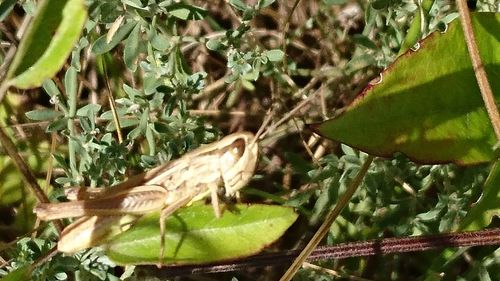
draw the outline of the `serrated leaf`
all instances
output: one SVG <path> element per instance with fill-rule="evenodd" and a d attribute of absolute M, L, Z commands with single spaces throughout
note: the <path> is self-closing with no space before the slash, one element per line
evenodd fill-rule
<path fill-rule="evenodd" d="M 55 75 L 62 67 L 79 37 L 87 17 L 87 11 L 83 0 L 70 0 L 66 1 L 56 0 L 45 0 L 40 3 L 37 12 L 31 25 L 22 39 L 17 53 L 7 75 L 8 84 L 23 89 L 38 87 L 47 79 Z"/>
<path fill-rule="evenodd" d="M 201 204 L 197 204 L 192 206 L 181 209 L 167 219 L 166 223 L 165 248 L 164 264 L 197 264 L 237 258 L 254 254 L 275 241 L 286 231 L 297 218 L 297 214 L 290 208 L 280 206 L 262 205 L 250 205 L 238 204 L 223 213 L 222 217 L 217 219 L 211 206 Z M 132 228 L 116 237 L 107 246 L 107 255 L 115 262 L 119 264 L 157 264 L 159 259 L 160 239 L 159 214 L 151 214 L 140 219 Z"/>
<path fill-rule="evenodd" d="M 390 156 L 395 152 L 402 152 L 418 163 L 440 163 L 453 162 L 461 164 L 471 164 L 491 161 L 494 157 L 492 148 L 496 141 L 488 116 L 485 110 L 466 48 L 461 27 L 457 19 L 448 28 L 445 34 L 433 33 L 421 42 L 418 51 L 408 51 L 382 73 L 382 81 L 377 84 L 372 84 L 365 88 L 355 101 L 341 114 L 335 118 L 311 127 L 324 136 L 377 156 Z M 500 72 L 500 42 L 496 34 L 500 34 L 500 14 L 486 13 L 473 13 L 473 25 L 480 52 L 494 93 L 500 95 L 500 80 L 494 79 Z"/>
<path fill-rule="evenodd" d="M 24 114 L 30 119 L 36 121 L 45 121 L 52 120 L 63 115 L 63 113 L 59 111 L 56 111 L 52 109 L 38 109 L 40 110 L 35 110 L 27 112 Z"/>

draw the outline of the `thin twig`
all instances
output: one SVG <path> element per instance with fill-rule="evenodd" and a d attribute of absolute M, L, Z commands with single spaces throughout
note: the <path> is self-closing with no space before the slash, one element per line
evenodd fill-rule
<path fill-rule="evenodd" d="M 302 264 L 318 245 L 328 232 L 331 225 L 343 209 L 348 203 L 361 183 L 368 170 L 368 169 L 374 158 L 373 156 L 369 155 L 361 167 L 356 176 L 350 184 L 344 194 L 340 198 L 334 209 L 330 212 L 328 214 L 323 223 L 309 242 L 285 273 L 279 281 L 288 281 L 292 279 L 296 272 L 302 265 Z"/>
<path fill-rule="evenodd" d="M 282 46 L 282 50 L 285 55 L 283 58 L 283 66 L 285 69 L 285 73 L 288 73 L 286 50 L 287 48 L 286 38 L 286 34 L 288 31 L 291 19 L 294 12 L 296 10 L 300 0 L 295 0 L 291 10 L 288 15 L 284 23 L 282 32 L 282 38 L 281 42 Z"/>
<path fill-rule="evenodd" d="M 48 165 L 43 192 L 46 194 L 49 192 L 50 184 L 52 177 L 54 168 L 53 165 L 53 157 L 49 157 L 47 167 Z M 55 153 L 57 141 L 57 137 L 56 133 L 52 132 L 51 135 L 50 150 L 50 154 L 48 155 L 54 155 Z M 36 230 L 40 224 L 41 220 L 37 218 L 36 219 L 34 227 Z M 38 235 L 37 231 L 33 231 L 32 238 L 34 238 Z"/>
<path fill-rule="evenodd" d="M 222 116 L 227 114 L 227 115 L 239 117 L 243 117 L 251 115 L 251 114 L 245 111 L 237 110 L 230 111 L 214 110 L 207 110 L 209 109 L 201 110 L 192 109 L 187 111 L 192 115 L 205 116 Z M 254 115 L 256 115 L 260 115 L 256 114 Z"/>
<path fill-rule="evenodd" d="M 268 127 L 268 129 L 261 135 L 261 139 L 265 137 L 268 133 L 275 131 L 277 127 L 285 122 L 296 114 L 301 109 L 306 105 L 317 97 L 317 96 L 322 91 L 318 90 L 317 91 L 310 95 L 304 100 L 300 102 L 291 110 L 288 113 L 275 123 Z M 304 93 L 306 89 L 308 90 L 314 86 L 319 79 L 315 77 L 304 88 L 298 91 L 298 93 Z M 332 78 L 326 81 L 323 86 L 328 85 L 333 81 L 336 79 Z"/>
<path fill-rule="evenodd" d="M 43 191 L 47 192 L 49 191 L 50 183 L 52 178 L 53 168 L 54 170 L 53 163 L 53 157 L 49 157 L 48 162 L 48 166 L 46 178 L 45 190 Z M 57 142 L 57 136 L 55 132 L 51 133 L 50 151 L 50 155 L 54 155 L 55 153 Z"/>
<path fill-rule="evenodd" d="M 321 271 L 322 272 L 338 278 L 342 278 L 343 277 L 349 279 L 347 280 L 364 281 L 372 281 L 369 279 L 367 279 L 351 275 L 342 274 L 337 271 L 331 269 L 318 266 L 308 262 L 304 262 L 303 267 L 317 271 Z"/>
<path fill-rule="evenodd" d="M 32 265 L 31 264 L 32 268 L 35 268 L 44 264 L 45 263 L 58 253 L 58 251 L 57 246 L 55 246 L 49 250 L 50 251 L 38 259 L 34 261 Z"/>
<path fill-rule="evenodd" d="M 473 68 L 484 103 L 496 135 L 497 141 L 500 141 L 500 114 L 496 105 L 492 90 L 488 81 L 486 72 L 479 53 L 478 48 L 472 26 L 470 14 L 467 5 L 466 0 L 457 0 L 457 6 L 460 16 L 460 21 L 463 29 L 469 55 L 471 59 Z"/>
<path fill-rule="evenodd" d="M 119 143 L 123 143 L 123 134 L 122 134 L 120 122 L 116 107 L 116 105 L 111 89 L 109 82 L 109 78 L 107 72 L 106 64 L 104 63 L 103 62 L 103 67 L 106 81 L 106 85 L 108 90 L 108 99 L 110 104 L 111 112 L 112 110 L 113 121 L 115 125 L 116 130 Z"/>
<path fill-rule="evenodd" d="M 448 247 L 468 247 L 494 245 L 500 245 L 500 227 L 491 229 L 468 232 L 418 236 L 397 238 L 388 238 L 372 240 L 360 242 L 353 242 L 330 246 L 324 246 L 316 248 L 307 259 L 308 262 L 336 259 L 342 259 L 365 256 L 383 255 L 399 253 L 420 252 L 430 250 L 434 250 Z M 301 250 L 289 250 L 280 252 L 260 254 L 236 261 L 199 265 L 171 266 L 166 266 L 159 270 L 152 265 L 149 271 L 149 266 L 145 268 L 148 273 L 151 273 L 158 277 L 168 277 L 197 274 L 208 273 L 231 272 L 244 270 L 257 267 L 278 266 L 289 263 L 299 254 Z"/>
<path fill-rule="evenodd" d="M 20 156 L 17 152 L 15 145 L 2 128 L 0 126 L 0 142 L 7 153 L 14 163 L 17 168 L 21 173 L 25 182 L 32 190 L 34 194 L 37 198 L 39 202 L 44 203 L 50 203 L 47 197 L 41 188 L 38 184 L 36 178 L 28 166 L 25 162 Z M 58 221 L 54 221 L 57 231 L 61 232 L 63 227 L 60 221 L 56 220 Z"/>
<path fill-rule="evenodd" d="M 229 111 L 217 110 L 192 110 L 188 110 L 189 114 L 193 115 L 204 116 L 213 116 L 217 117 L 229 115 L 239 117 L 258 117 L 262 116 L 266 112 L 260 111 L 253 113 L 249 113 L 244 111 L 236 110 Z M 5 126 L 0 126 L 0 127 L 5 128 L 18 128 L 35 127 L 46 128 L 50 123 L 50 121 L 36 121 L 34 122 L 29 122 L 18 124 L 9 124 Z M 105 119 L 97 117 L 95 120 L 96 124 L 108 123 L 110 119 Z M 122 120 L 134 120 L 136 117 L 129 115 L 125 116 L 122 116 Z M 79 118 L 71 120 L 76 124 L 80 122 Z M 155 113 L 150 113 L 151 118 Z"/>

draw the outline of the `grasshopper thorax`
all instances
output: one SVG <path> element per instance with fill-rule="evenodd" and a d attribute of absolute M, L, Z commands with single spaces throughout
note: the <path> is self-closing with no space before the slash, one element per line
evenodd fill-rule
<path fill-rule="evenodd" d="M 222 178 L 224 182 L 224 186 L 226 191 L 226 196 L 234 195 L 238 190 L 246 185 L 250 180 L 254 173 L 258 155 L 258 145 L 253 141 L 254 135 L 248 132 L 242 132 L 230 135 L 221 140 L 225 147 L 221 147 L 221 156 L 219 159 L 219 166 L 221 170 Z"/>

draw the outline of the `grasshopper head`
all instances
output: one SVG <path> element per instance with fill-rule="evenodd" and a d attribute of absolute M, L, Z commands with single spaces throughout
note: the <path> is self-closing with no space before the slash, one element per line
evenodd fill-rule
<path fill-rule="evenodd" d="M 258 147 L 257 143 L 253 141 L 254 135 L 248 132 L 242 132 L 240 133 L 236 133 L 228 136 L 223 139 L 224 143 L 227 143 L 227 146 L 223 148 L 221 157 L 220 158 L 220 166 L 227 196 L 233 195 L 240 189 L 246 185 L 250 180 L 254 173 L 258 156 Z"/>

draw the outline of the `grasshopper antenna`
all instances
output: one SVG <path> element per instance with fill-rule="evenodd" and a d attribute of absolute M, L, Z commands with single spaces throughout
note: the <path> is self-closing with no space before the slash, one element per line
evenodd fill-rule
<path fill-rule="evenodd" d="M 255 135 L 254 139 L 250 142 L 249 146 L 253 146 L 258 140 L 262 139 L 266 135 L 268 131 L 267 131 L 264 133 L 263 133 L 266 127 L 270 122 L 272 118 L 273 114 L 271 113 L 273 113 L 272 109 L 268 109 L 266 113 L 266 116 L 263 121 L 259 129 Z"/>

